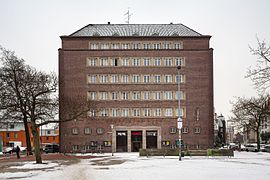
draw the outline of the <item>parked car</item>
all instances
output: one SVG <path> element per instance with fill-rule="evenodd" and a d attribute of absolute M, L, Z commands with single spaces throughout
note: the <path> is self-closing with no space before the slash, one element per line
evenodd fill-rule
<path fill-rule="evenodd" d="M 262 152 L 266 152 L 265 148 L 265 144 L 260 144 L 260 151 Z"/>
<path fill-rule="evenodd" d="M 245 144 L 246 150 L 248 153 L 249 151 L 252 152 L 257 152 L 258 151 L 257 146 L 258 145 L 252 144 L 247 144 L 246 146 Z"/>
<path fill-rule="evenodd" d="M 14 152 L 14 148 L 12 147 L 3 147 L 3 154 L 10 154 Z"/>
<path fill-rule="evenodd" d="M 59 145 L 57 144 L 48 144 L 50 145 L 46 145 L 44 151 L 46 153 L 54 153 L 59 152 Z"/>
<path fill-rule="evenodd" d="M 245 145 L 241 144 L 241 151 L 247 151 L 247 149 Z"/>
<path fill-rule="evenodd" d="M 265 151 L 270 153 L 270 144 L 266 145 L 265 144 L 264 150 L 265 148 Z"/>

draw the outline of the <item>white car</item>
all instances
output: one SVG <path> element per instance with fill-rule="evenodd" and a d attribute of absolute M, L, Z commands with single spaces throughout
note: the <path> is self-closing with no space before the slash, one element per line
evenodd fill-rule
<path fill-rule="evenodd" d="M 258 145 L 252 144 L 247 144 L 246 146 L 245 144 L 246 151 L 249 152 L 249 151 L 252 152 L 257 152 L 258 151 L 257 146 Z"/>

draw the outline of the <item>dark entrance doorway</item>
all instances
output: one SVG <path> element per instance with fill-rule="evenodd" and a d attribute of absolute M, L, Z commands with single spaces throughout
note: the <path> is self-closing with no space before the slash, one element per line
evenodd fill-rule
<path fill-rule="evenodd" d="M 127 131 L 117 131 L 116 134 L 116 152 L 127 152 Z"/>
<path fill-rule="evenodd" d="M 139 152 L 139 149 L 142 148 L 142 131 L 132 131 L 131 134 L 131 138 L 132 144 L 131 142 L 132 148 L 131 146 L 132 152 Z"/>
<path fill-rule="evenodd" d="M 149 149 L 156 149 L 157 147 L 157 131 L 146 131 L 146 148 Z"/>

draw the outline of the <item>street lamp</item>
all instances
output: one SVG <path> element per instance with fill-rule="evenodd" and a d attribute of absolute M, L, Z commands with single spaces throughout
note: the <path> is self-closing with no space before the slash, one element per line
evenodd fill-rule
<path fill-rule="evenodd" d="M 109 125 L 111 126 L 111 131 L 112 139 L 111 144 L 112 156 L 114 156 L 113 149 L 113 133 L 114 125 L 113 124 Z"/>
<path fill-rule="evenodd" d="M 181 161 L 181 135 L 182 121 L 180 113 L 181 112 L 180 103 L 181 96 L 180 95 L 180 72 L 181 66 L 179 66 L 177 67 L 178 71 L 178 77 L 177 81 L 178 85 L 178 116 L 177 123 L 179 135 L 179 161 Z"/>

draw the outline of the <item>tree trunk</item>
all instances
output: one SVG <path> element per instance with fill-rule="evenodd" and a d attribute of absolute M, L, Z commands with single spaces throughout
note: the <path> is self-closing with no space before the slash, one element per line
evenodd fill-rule
<path fill-rule="evenodd" d="M 38 164 L 42 164 L 42 160 L 41 156 L 40 145 L 39 136 L 38 129 L 35 123 L 35 121 L 34 123 L 31 119 L 31 125 L 32 133 L 34 140 L 35 155 L 36 159 L 36 163 Z"/>
<path fill-rule="evenodd" d="M 23 119 L 25 131 L 26 140 L 27 148 L 27 155 L 32 155 L 32 149 L 30 137 L 29 129 L 27 121 L 27 117 L 28 116 L 24 115 Z"/>
<path fill-rule="evenodd" d="M 256 134 L 257 138 L 256 136 L 257 142 L 257 150 L 260 151 L 260 130 L 258 129 L 256 130 Z"/>

